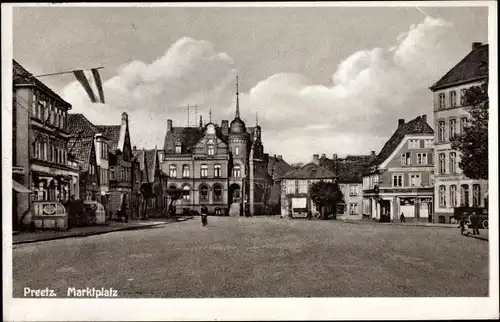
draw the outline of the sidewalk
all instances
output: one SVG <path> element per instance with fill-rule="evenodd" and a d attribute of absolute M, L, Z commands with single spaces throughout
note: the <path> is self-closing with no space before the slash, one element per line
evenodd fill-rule
<path fill-rule="evenodd" d="M 75 227 L 69 230 L 65 231 L 38 230 L 34 232 L 21 232 L 16 235 L 13 235 L 13 244 L 17 244 L 30 243 L 44 241 L 74 237 L 83 237 L 108 233 L 111 232 L 138 229 L 162 225 L 165 224 L 182 221 L 190 219 L 190 217 L 173 217 L 165 219 L 159 218 L 153 218 L 149 220 L 130 220 L 128 223 L 111 221 L 107 225 L 80 227 Z"/>
<path fill-rule="evenodd" d="M 388 225 L 409 226 L 435 227 L 446 228 L 457 228 L 457 224 L 444 224 L 440 223 L 412 222 L 401 223 L 399 222 L 381 222 L 363 219 L 359 219 L 361 220 L 344 220 L 344 222 L 354 224 L 367 224 Z"/>

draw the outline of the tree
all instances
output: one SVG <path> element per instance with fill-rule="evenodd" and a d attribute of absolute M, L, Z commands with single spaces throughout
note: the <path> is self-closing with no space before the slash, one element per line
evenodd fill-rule
<path fill-rule="evenodd" d="M 168 195 L 170 199 L 170 203 L 168 208 L 169 214 L 170 212 L 173 204 L 182 197 L 185 193 L 190 193 L 187 191 L 185 191 L 181 189 L 175 188 L 170 188 L 168 189 L 167 190 L 167 195 Z"/>
<path fill-rule="evenodd" d="M 310 197 L 319 208 L 322 219 L 327 219 L 325 215 L 325 209 L 327 206 L 331 206 L 334 212 L 334 216 L 336 213 L 336 209 L 338 204 L 344 203 L 344 197 L 338 183 L 327 182 L 323 181 L 319 181 L 312 184 L 310 188 Z"/>
<path fill-rule="evenodd" d="M 486 82 L 478 86 L 474 86 L 468 89 L 465 93 L 465 106 L 469 106 L 467 109 L 471 116 L 469 124 L 465 128 L 464 133 L 452 140 L 452 148 L 460 152 L 461 158 L 459 165 L 463 172 L 468 178 L 475 179 L 488 179 L 488 122 L 489 112 L 488 83 Z"/>

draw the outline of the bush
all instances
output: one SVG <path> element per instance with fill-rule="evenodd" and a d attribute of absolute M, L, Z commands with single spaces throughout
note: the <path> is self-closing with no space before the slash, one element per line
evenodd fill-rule
<path fill-rule="evenodd" d="M 81 200 L 76 200 L 72 201 L 68 201 L 65 205 L 68 215 L 68 228 L 82 226 L 86 226 L 95 224 L 96 220 L 96 215 L 95 211 L 91 205 L 86 204 Z"/>

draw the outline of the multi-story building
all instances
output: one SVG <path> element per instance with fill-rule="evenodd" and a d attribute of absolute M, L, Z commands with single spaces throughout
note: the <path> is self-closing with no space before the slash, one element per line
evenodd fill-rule
<path fill-rule="evenodd" d="M 371 155 L 348 155 L 344 158 L 340 158 L 334 153 L 332 159 L 328 159 L 324 153 L 320 159 L 320 165 L 328 169 L 336 175 L 340 188 L 344 196 L 345 206 L 342 213 L 339 214 L 341 219 L 361 219 L 363 214 L 363 190 L 362 186 L 363 178 L 363 173 L 365 169 L 375 158 L 375 151 L 371 151 Z"/>
<path fill-rule="evenodd" d="M 314 154 L 312 162 L 305 165 L 298 169 L 293 170 L 283 176 L 281 180 L 281 217 L 285 218 L 300 217 L 305 217 L 309 212 L 314 216 L 318 215 L 320 210 L 311 198 L 309 193 L 310 187 L 313 183 L 321 181 L 328 182 L 336 182 L 337 179 L 334 173 L 320 165 L 319 154 Z M 325 214 L 334 213 L 334 209 L 327 207 Z"/>
<path fill-rule="evenodd" d="M 79 177 L 79 195 L 74 197 L 82 200 L 95 201 L 100 199 L 100 193 L 98 167 L 96 157 L 95 146 L 93 137 L 87 138 L 71 138 L 69 142 L 69 149 L 68 154 L 76 161 L 80 172 Z"/>
<path fill-rule="evenodd" d="M 254 127 L 247 127 L 240 117 L 238 89 L 236 99 L 236 114 L 234 120 L 229 125 L 227 120 L 223 120 L 220 126 L 212 122 L 204 125 L 201 118 L 199 127 L 174 127 L 171 119 L 167 121 L 167 132 L 165 138 L 162 168 L 169 178 L 168 188 L 179 188 L 185 191 L 184 198 L 176 203 L 176 212 L 188 209 L 199 211 L 204 204 L 211 213 L 236 215 L 256 215 L 263 214 L 267 200 L 267 186 L 271 183 L 271 179 L 267 172 L 268 162 L 268 155 L 264 153 L 261 137 L 261 128 L 258 124 Z"/>
<path fill-rule="evenodd" d="M 83 141 L 88 142 L 93 141 L 95 152 L 95 158 L 97 166 L 98 186 L 99 188 L 96 194 L 95 200 L 99 201 L 104 207 L 109 217 L 109 208 L 108 204 L 109 192 L 109 180 L 110 176 L 109 169 L 109 139 L 102 134 L 96 126 L 92 123 L 82 114 L 76 113 L 78 114 L 68 114 L 68 130 L 71 134 L 71 138 L 75 142 Z M 77 160 L 86 160 L 86 155 L 79 150 L 71 151 Z"/>
<path fill-rule="evenodd" d="M 470 87 L 480 85 L 488 79 L 488 45 L 475 42 L 472 46 L 472 50 L 465 57 L 430 88 L 433 93 L 434 102 L 435 138 L 435 154 L 436 158 L 435 173 L 435 212 L 438 222 L 451 222 L 454 208 L 459 206 L 466 207 L 485 207 L 485 197 L 488 187 L 488 180 L 474 180 L 467 178 L 459 167 L 460 153 L 452 149 L 451 138 L 462 134 L 469 121 L 470 116 L 465 105 L 464 99 L 466 90 Z"/>
<path fill-rule="evenodd" d="M 52 205 L 39 203 L 34 215 L 57 214 L 63 215 L 64 209 L 56 204 L 55 201 L 67 201 L 71 195 L 78 195 L 78 169 L 72 166 L 68 161 L 68 147 L 69 135 L 66 122 L 67 112 L 71 109 L 71 105 L 30 73 L 14 60 L 13 65 L 13 172 L 15 181 L 25 188 L 30 190 L 31 194 L 23 193 L 14 193 L 15 216 L 13 218 L 14 227 L 18 225 L 20 220 L 29 213 L 33 202 L 38 201 L 53 201 Z M 49 225 L 57 225 L 58 220 L 48 220 Z M 14 191 L 21 190 L 20 186 L 14 185 L 20 189 Z"/>
<path fill-rule="evenodd" d="M 387 142 L 363 175 L 363 197 L 364 209 L 373 219 L 381 221 L 398 221 L 402 212 L 407 221 L 432 221 L 433 198 L 434 146 L 434 130 L 428 125 L 425 114 L 405 123 L 404 119 L 398 120 L 398 128 Z"/>
<path fill-rule="evenodd" d="M 268 173 L 272 180 L 272 185 L 269 189 L 269 193 L 268 204 L 269 204 L 268 215 L 280 214 L 281 210 L 280 203 L 281 205 L 281 181 L 283 176 L 295 169 L 290 165 L 283 159 L 282 155 L 275 155 L 273 156 L 269 156 L 268 161 Z"/>

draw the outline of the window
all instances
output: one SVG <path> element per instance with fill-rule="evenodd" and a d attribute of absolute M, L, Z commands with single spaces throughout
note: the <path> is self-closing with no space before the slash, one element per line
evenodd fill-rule
<path fill-rule="evenodd" d="M 448 156 L 450 156 L 449 165 L 449 172 L 452 173 L 456 173 L 457 171 L 457 169 L 456 164 L 457 166 L 456 154 L 457 153 L 453 152 Z"/>
<path fill-rule="evenodd" d="M 460 133 L 462 136 L 465 132 L 465 128 L 466 128 L 468 124 L 468 120 L 467 117 L 461 117 L 460 122 Z"/>
<path fill-rule="evenodd" d="M 461 186 L 461 191 L 460 202 L 461 206 L 465 207 L 469 207 L 469 185 L 465 184 Z"/>
<path fill-rule="evenodd" d="M 241 169 L 240 165 L 235 165 L 233 169 L 233 177 L 239 178 L 240 176 L 241 178 Z"/>
<path fill-rule="evenodd" d="M 208 166 L 206 164 L 202 164 L 200 170 L 200 175 L 203 179 L 204 178 L 208 177 Z"/>
<path fill-rule="evenodd" d="M 452 207 L 456 207 L 458 205 L 457 196 L 457 186 L 455 185 L 451 185 L 450 188 L 450 204 Z"/>
<path fill-rule="evenodd" d="M 176 165 L 170 165 L 169 168 L 169 177 L 174 178 L 178 177 L 177 176 L 176 167 Z"/>
<path fill-rule="evenodd" d="M 307 180 L 298 180 L 298 193 L 301 194 L 307 194 L 308 192 L 308 184 Z"/>
<path fill-rule="evenodd" d="M 428 153 L 417 153 L 417 164 L 420 165 L 426 165 L 428 163 L 427 154 Z"/>
<path fill-rule="evenodd" d="M 467 89 L 462 89 L 460 93 L 461 97 L 460 95 L 460 104 L 461 106 L 465 106 L 466 104 L 466 93 Z"/>
<path fill-rule="evenodd" d="M 401 165 L 411 165 L 411 153 L 407 152 L 409 153 L 405 153 L 401 154 Z"/>
<path fill-rule="evenodd" d="M 433 148 L 433 140 L 427 139 L 429 140 L 425 140 L 424 143 L 424 147 L 427 148 Z"/>
<path fill-rule="evenodd" d="M 218 178 L 221 177 L 221 165 L 219 164 L 215 164 L 214 167 L 214 177 Z"/>
<path fill-rule="evenodd" d="M 100 147 L 101 155 L 101 159 L 108 159 L 108 146 L 105 142 L 101 142 L 99 143 Z"/>
<path fill-rule="evenodd" d="M 213 140 L 209 140 L 208 142 L 207 151 L 209 156 L 213 156 L 215 153 L 215 149 Z"/>
<path fill-rule="evenodd" d="M 357 214 L 358 212 L 358 204 L 356 203 L 350 203 L 349 206 L 349 214 Z"/>
<path fill-rule="evenodd" d="M 43 122 L 47 121 L 46 120 L 46 114 L 47 116 L 46 109 L 46 104 L 47 104 L 46 100 L 42 99 L 39 99 L 38 104 L 39 102 L 39 119 Z"/>
<path fill-rule="evenodd" d="M 206 185 L 202 185 L 199 189 L 200 193 L 200 201 L 208 201 L 208 190 L 209 190 L 207 186 Z"/>
<path fill-rule="evenodd" d="M 438 169 L 440 174 L 442 174 L 446 173 L 445 160 L 445 155 L 446 154 L 443 153 L 439 154 L 439 165 Z"/>
<path fill-rule="evenodd" d="M 66 116 L 65 112 L 62 112 L 61 115 L 61 129 L 64 129 L 65 119 L 65 114 Z"/>
<path fill-rule="evenodd" d="M 286 180 L 286 194 L 295 194 L 295 180 Z"/>
<path fill-rule="evenodd" d="M 359 190 L 357 189 L 359 189 L 358 185 L 350 185 L 349 188 L 349 193 L 351 196 L 355 196 L 359 194 Z"/>
<path fill-rule="evenodd" d="M 419 140 L 409 140 L 408 143 L 408 148 L 411 149 L 418 149 L 419 147 Z"/>
<path fill-rule="evenodd" d="M 439 186 L 439 206 L 442 207 L 446 207 L 446 187 L 444 185 L 440 185 L 442 186 Z"/>
<path fill-rule="evenodd" d="M 414 187 L 418 187 L 421 186 L 421 175 L 419 174 L 410 174 L 410 186 Z"/>
<path fill-rule="evenodd" d="M 238 156 L 239 154 L 239 147 L 235 147 L 235 155 Z"/>
<path fill-rule="evenodd" d="M 182 177 L 185 178 L 189 178 L 190 174 L 190 169 L 189 165 L 183 165 L 182 168 Z"/>
<path fill-rule="evenodd" d="M 115 169 L 112 165 L 112 167 L 110 167 L 110 180 L 116 180 L 115 177 Z"/>
<path fill-rule="evenodd" d="M 175 153 L 181 153 L 182 151 L 182 147 L 180 143 L 178 143 L 177 145 L 176 143 L 175 149 Z"/>
<path fill-rule="evenodd" d="M 444 109 L 445 107 L 445 95 L 446 94 L 442 93 L 440 94 L 439 95 L 439 109 Z"/>
<path fill-rule="evenodd" d="M 32 98 L 32 111 L 31 116 L 36 117 L 37 117 L 37 97 L 35 93 L 33 93 Z"/>
<path fill-rule="evenodd" d="M 440 121 L 439 123 L 438 121 L 438 141 L 441 142 L 445 141 L 445 131 L 446 131 L 445 127 L 445 123 L 444 121 Z"/>
<path fill-rule="evenodd" d="M 119 180 L 122 181 L 126 180 L 125 179 L 125 175 L 124 168 L 122 167 L 120 167 L 120 176 Z"/>
<path fill-rule="evenodd" d="M 222 186 L 221 186 L 217 184 L 213 186 L 213 200 L 216 201 L 221 201 L 222 199 Z"/>
<path fill-rule="evenodd" d="M 479 184 L 474 184 L 473 187 L 473 207 L 479 207 L 481 203 L 481 199 L 480 195 L 481 191 L 480 186 Z"/>
<path fill-rule="evenodd" d="M 454 138 L 455 137 L 457 133 L 456 128 L 457 123 L 456 119 L 450 119 L 449 124 L 449 135 L 450 139 Z"/>
<path fill-rule="evenodd" d="M 185 200 L 190 200 L 190 187 L 186 185 L 182 188 L 183 192 L 183 194 L 182 198 Z"/>
<path fill-rule="evenodd" d="M 399 174 L 397 175 L 393 175 L 393 187 L 402 187 L 403 185 L 403 175 Z"/>
<path fill-rule="evenodd" d="M 450 94 L 450 107 L 456 107 L 456 91 L 451 91 Z"/>

